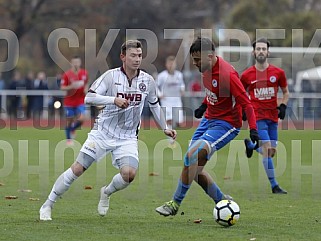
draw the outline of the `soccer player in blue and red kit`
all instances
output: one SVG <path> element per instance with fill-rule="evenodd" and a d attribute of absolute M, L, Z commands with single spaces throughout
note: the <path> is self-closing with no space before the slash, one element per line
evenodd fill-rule
<path fill-rule="evenodd" d="M 195 116 L 198 117 L 202 116 L 205 110 L 205 116 L 201 121 L 193 136 L 190 144 L 184 159 L 184 166 L 175 192 L 171 201 L 167 202 L 161 206 L 156 208 L 156 212 L 164 216 L 175 215 L 194 179 L 213 200 L 216 203 L 224 199 L 232 199 L 229 195 L 224 194 L 213 180 L 209 173 L 204 170 L 204 166 L 214 153 L 222 148 L 237 136 L 242 125 L 242 108 L 248 116 L 250 131 L 250 138 L 256 144 L 259 140 L 256 125 L 256 119 L 252 105 L 241 82 L 235 69 L 228 63 L 216 55 L 214 43 L 209 38 L 197 38 L 190 47 L 190 54 L 193 60 L 193 64 L 197 67 L 202 74 L 203 84 L 205 88 L 206 97 L 201 107 L 195 111 Z"/>
<path fill-rule="evenodd" d="M 253 149 L 256 149 L 259 153 L 263 155 L 263 164 L 272 189 L 272 193 L 279 194 L 286 194 L 287 192 L 281 188 L 276 180 L 273 162 L 273 156 L 275 155 L 278 136 L 278 118 L 284 120 L 289 96 L 289 92 L 286 77 L 283 70 L 267 62 L 270 44 L 268 40 L 264 38 L 260 38 L 253 43 L 253 55 L 256 61 L 254 65 L 245 70 L 241 76 L 241 80 L 245 88 L 248 92 L 254 109 L 257 120 L 257 126 L 261 144 L 259 148 L 249 140 L 245 138 L 246 154 L 249 159 L 253 153 Z M 277 95 L 279 86 L 280 87 L 283 95 L 279 105 Z"/>
<path fill-rule="evenodd" d="M 67 141 L 66 142 L 67 145 L 73 145 L 73 141 L 75 130 L 80 127 L 84 121 L 85 113 L 85 103 L 84 105 L 85 92 L 87 92 L 88 74 L 86 70 L 81 68 L 81 57 L 76 56 L 71 59 L 71 69 L 65 72 L 62 78 L 61 85 L 61 90 L 65 90 L 67 92 L 64 98 L 64 107 L 66 115 L 66 129 L 65 127 Z"/>

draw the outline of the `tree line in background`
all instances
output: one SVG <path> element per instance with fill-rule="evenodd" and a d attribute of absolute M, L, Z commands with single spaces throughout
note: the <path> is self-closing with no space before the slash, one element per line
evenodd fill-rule
<path fill-rule="evenodd" d="M 121 29 L 112 45 L 106 61 L 111 68 L 120 64 L 119 57 L 120 44 L 126 39 L 126 29 L 147 29 L 156 34 L 158 41 L 158 54 L 153 64 L 160 70 L 164 69 L 163 64 L 166 57 L 171 54 L 176 54 L 182 40 L 172 40 L 164 39 L 164 29 L 213 29 L 213 39 L 218 43 L 217 29 L 239 29 L 245 31 L 253 41 L 257 29 L 285 29 L 285 39 L 272 40 L 272 44 L 276 46 L 287 46 L 298 45 L 319 47 L 321 37 L 316 29 L 321 25 L 319 14 L 321 7 L 321 3 L 317 0 L 302 1 L 298 0 L 277 0 L 263 1 L 241 0 L 189 0 L 185 1 L 179 0 L 175 1 L 155 0 L 124 0 L 120 1 L 110 0 L 91 1 L 87 0 L 0 0 L 0 11 L 1 17 L 0 28 L 12 30 L 18 38 L 20 47 L 19 58 L 16 68 L 25 73 L 31 69 L 35 71 L 45 70 L 50 75 L 55 76 L 64 64 L 58 65 L 52 59 L 48 51 L 48 37 L 57 28 L 67 28 L 72 30 L 77 34 L 79 41 L 79 47 L 69 47 L 68 41 L 60 40 L 59 49 L 67 59 L 74 55 L 78 55 L 85 59 L 85 29 L 96 29 L 96 49 L 99 50 L 105 39 L 109 29 Z M 1 61 L 6 61 L 8 51 L 6 41 L 0 41 Z M 292 34 L 292 29 L 303 29 L 303 38 Z M 2 73 L 7 80 L 11 78 L 13 70 Z M 221 41 L 219 43 L 236 45 L 241 44 L 237 41 L 225 43 Z M 9 51 L 16 51 L 14 48 Z"/>

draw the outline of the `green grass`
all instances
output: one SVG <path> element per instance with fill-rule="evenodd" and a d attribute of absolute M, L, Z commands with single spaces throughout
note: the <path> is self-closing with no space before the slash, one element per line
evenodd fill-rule
<path fill-rule="evenodd" d="M 55 205 L 51 222 L 39 222 L 38 211 L 48 194 L 57 176 L 73 162 L 89 130 L 85 129 L 78 131 L 77 142 L 74 150 L 65 147 L 63 140 L 64 132 L 58 129 L 38 130 L 31 128 L 21 128 L 17 130 L 1 129 L 0 182 L 6 185 L 0 187 L 0 240 L 249 240 L 253 238 L 257 240 L 320 240 L 321 226 L 320 200 L 321 196 L 321 160 L 321 131 L 280 131 L 278 155 L 275 159 L 276 171 L 280 185 L 288 191 L 288 195 L 277 196 L 272 194 L 259 157 L 256 153 L 249 161 L 244 154 L 243 138 L 249 133 L 244 131 L 230 144 L 213 156 L 206 168 L 215 179 L 223 191 L 233 196 L 241 209 L 240 221 L 232 228 L 223 228 L 214 222 L 212 212 L 214 204 L 194 182 L 176 217 L 165 218 L 157 214 L 153 209 L 170 199 L 175 188 L 182 166 L 182 158 L 193 130 L 179 130 L 177 149 L 167 149 L 167 141 L 160 130 L 142 130 L 140 134 L 140 168 L 136 180 L 128 188 L 113 195 L 111 199 L 111 205 L 108 215 L 102 219 L 96 212 L 100 187 L 108 183 L 117 171 L 111 164 L 110 156 L 90 168 Z M 16 195 L 19 199 L 5 200 L 5 195 Z M 84 184 L 93 186 L 93 190 L 84 190 Z M 199 225 L 192 222 L 199 217 L 203 220 Z M 18 192 L 22 189 L 31 189 L 33 192 Z M 29 201 L 30 197 L 39 198 L 39 201 Z M 156 172 L 160 176 L 148 176 L 152 172 Z"/>

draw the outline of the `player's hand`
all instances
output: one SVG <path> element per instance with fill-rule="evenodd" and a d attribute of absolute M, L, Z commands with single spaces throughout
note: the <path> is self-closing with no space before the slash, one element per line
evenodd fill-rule
<path fill-rule="evenodd" d="M 254 149 L 257 149 L 259 145 L 259 136 L 257 130 L 253 129 L 251 129 L 250 132 L 250 138 L 253 143 L 256 143 L 256 145 Z"/>
<path fill-rule="evenodd" d="M 120 108 L 124 109 L 128 107 L 129 105 L 129 100 L 122 98 L 116 97 L 114 101 L 115 105 Z"/>
<path fill-rule="evenodd" d="M 279 117 L 282 121 L 285 117 L 287 106 L 288 105 L 286 105 L 282 103 L 283 104 L 279 104 L 281 105 L 276 108 L 279 110 L 278 117 L 278 119 Z"/>
<path fill-rule="evenodd" d="M 164 129 L 164 133 L 168 136 L 175 140 L 177 135 L 177 132 L 174 130 L 168 129 Z"/>
<path fill-rule="evenodd" d="M 203 115 L 207 108 L 207 105 L 203 103 L 198 107 L 200 108 L 195 109 L 194 114 L 195 118 L 202 118 Z"/>

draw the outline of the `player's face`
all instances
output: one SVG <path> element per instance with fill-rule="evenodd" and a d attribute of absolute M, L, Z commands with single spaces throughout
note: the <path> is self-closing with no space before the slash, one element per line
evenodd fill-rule
<path fill-rule="evenodd" d="M 142 49 L 140 48 L 130 48 L 126 50 L 126 55 L 121 54 L 121 58 L 123 62 L 124 63 L 127 70 L 136 70 L 140 67 L 142 59 Z"/>
<path fill-rule="evenodd" d="M 79 70 L 81 66 L 81 59 L 79 58 L 74 58 L 71 60 L 71 64 L 72 68 L 76 69 L 74 70 Z"/>
<path fill-rule="evenodd" d="M 176 61 L 169 60 L 171 61 L 167 61 L 166 64 L 166 69 L 170 72 L 174 72 L 176 68 Z"/>
<path fill-rule="evenodd" d="M 194 65 L 198 68 L 200 72 L 204 73 L 206 70 L 210 70 L 212 66 L 212 60 L 210 56 L 207 52 L 195 52 L 191 54 L 191 56 L 193 61 L 193 65 Z"/>
<path fill-rule="evenodd" d="M 266 43 L 262 43 L 258 42 L 257 44 L 256 42 L 256 46 L 253 52 L 255 58 L 257 62 L 261 64 L 265 63 L 267 58 L 269 54 L 268 48 Z"/>

